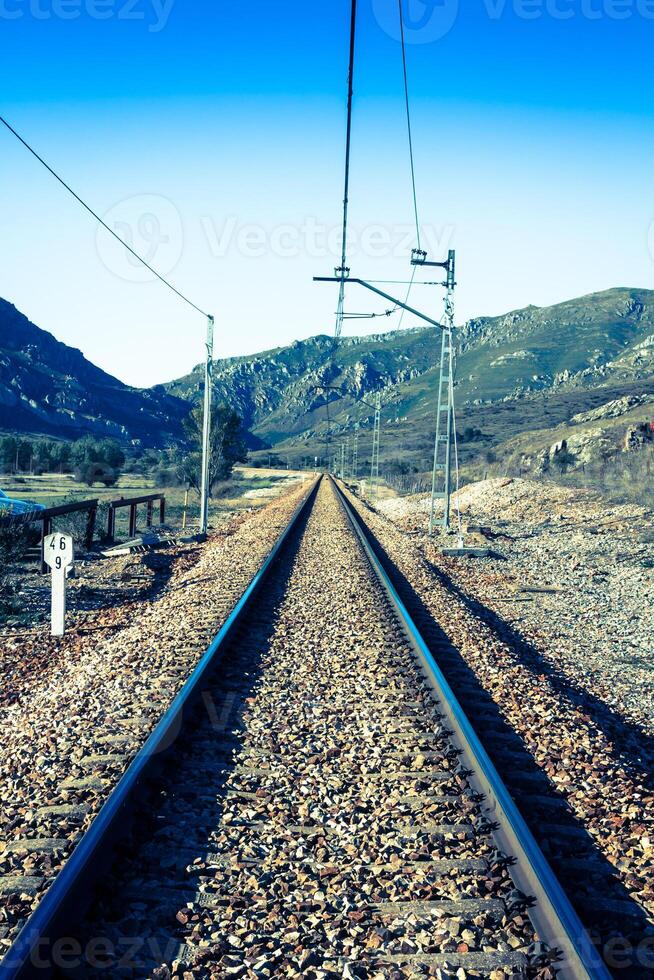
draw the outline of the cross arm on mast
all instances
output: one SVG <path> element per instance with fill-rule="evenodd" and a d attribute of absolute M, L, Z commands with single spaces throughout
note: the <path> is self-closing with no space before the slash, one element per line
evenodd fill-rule
<path fill-rule="evenodd" d="M 442 324 L 417 310 L 399 299 L 379 289 L 368 282 L 357 278 L 355 279 L 348 279 L 348 282 L 358 284 L 398 306 L 428 323 L 441 329 L 444 329 Z M 341 282 L 343 277 L 314 277 L 313 281 L 318 282 Z"/>

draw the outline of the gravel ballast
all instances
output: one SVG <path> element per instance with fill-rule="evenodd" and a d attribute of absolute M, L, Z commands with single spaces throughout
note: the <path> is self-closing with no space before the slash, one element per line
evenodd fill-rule
<path fill-rule="evenodd" d="M 425 511 L 398 516 L 399 503 L 394 507 L 401 528 L 351 495 L 355 508 L 387 553 L 423 614 L 442 635 L 443 667 L 483 739 L 490 714 L 504 723 L 507 733 L 518 733 L 518 748 L 509 739 L 487 747 L 585 923 L 607 944 L 624 944 L 623 964 L 641 964 L 631 976 L 648 976 L 654 942 L 654 745 L 650 717 L 636 704 L 625 707 L 607 675 L 589 668 L 596 653 L 587 646 L 602 645 L 602 623 L 581 625 L 566 658 L 559 656 L 557 645 L 548 643 L 547 631 L 537 631 L 527 623 L 520 630 L 487 602 L 477 584 L 484 574 L 506 574 L 503 564 L 494 560 L 448 559 L 439 552 L 443 542 L 425 536 Z M 538 573 L 533 566 L 530 585 L 549 583 L 551 571 L 545 554 Z M 538 788 L 535 796 L 529 785 L 532 780 Z"/>
<path fill-rule="evenodd" d="M 440 554 L 441 544 L 456 545 L 456 539 L 437 539 L 433 548 L 425 534 L 430 497 L 424 494 L 380 501 L 376 508 L 403 530 L 411 533 L 426 555 L 458 585 L 510 624 L 561 669 L 623 715 L 654 734 L 654 614 L 651 603 L 654 592 L 654 513 L 634 504 L 611 504 L 596 493 L 516 478 L 494 478 L 464 487 L 457 496 L 464 528 L 488 528 L 486 535 L 474 532 L 465 535 L 465 544 L 491 548 L 499 557 L 477 561 L 448 560 Z M 452 522 L 456 526 L 456 506 Z"/>
<path fill-rule="evenodd" d="M 42 633 L 39 638 L 15 636 L 3 654 L 7 664 L 2 683 L 0 781 L 1 812 L 0 825 L 0 950 L 6 949 L 85 829 L 252 579 L 308 488 L 307 481 L 260 509 L 229 523 L 205 544 L 181 550 L 165 583 L 148 599 L 136 592 L 134 601 L 94 612 L 91 625 L 80 616 L 64 639 L 57 641 Z"/>
<path fill-rule="evenodd" d="M 182 744 L 151 816 L 135 833 L 126 857 L 110 878 L 88 920 L 82 948 L 101 937 L 115 954 L 131 949 L 132 961 L 108 958 L 91 977 L 113 972 L 136 977 L 299 977 L 316 980 L 332 977 L 487 977 L 504 980 L 511 976 L 554 977 L 544 949 L 534 962 L 534 935 L 523 896 L 512 885 L 505 856 L 497 855 L 483 799 L 471 791 L 432 694 L 419 671 L 330 485 L 324 481 L 296 547 L 290 547 L 224 663 L 192 736 Z"/>

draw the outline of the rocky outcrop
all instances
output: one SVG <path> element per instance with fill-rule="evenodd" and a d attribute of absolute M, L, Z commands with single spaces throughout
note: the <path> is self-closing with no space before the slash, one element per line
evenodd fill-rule
<path fill-rule="evenodd" d="M 623 448 L 625 452 L 632 452 L 640 450 L 646 445 L 654 444 L 654 421 L 646 421 L 638 424 L 628 429 L 625 435 Z"/>
<path fill-rule="evenodd" d="M 654 396 L 650 395 L 634 395 L 632 396 L 626 396 L 619 399 L 612 400 L 597 408 L 587 412 L 575 414 L 570 420 L 570 424 L 575 425 L 606 419 L 617 418 L 625 414 L 633 409 L 642 405 L 650 404 L 654 405 Z"/>

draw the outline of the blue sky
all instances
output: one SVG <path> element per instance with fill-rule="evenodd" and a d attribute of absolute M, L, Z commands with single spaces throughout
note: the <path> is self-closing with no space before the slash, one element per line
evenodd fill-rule
<path fill-rule="evenodd" d="M 313 274 L 330 274 L 337 258 L 342 184 L 348 0 L 319 4 L 254 2 L 247 5 L 179 0 L 0 0 L 0 77 L 3 114 L 84 197 L 199 306 L 215 314 L 217 354 L 247 353 L 333 329 L 336 286 L 312 284 Z M 418 194 L 423 241 L 435 256 L 455 246 L 458 260 L 457 318 L 499 313 L 531 302 L 542 305 L 614 285 L 653 286 L 650 224 L 654 218 L 651 52 L 654 35 L 654 0 L 465 0 L 405 0 L 408 62 L 413 101 Z M 127 382 L 146 385 L 169 379 L 189 369 L 202 356 L 203 319 L 136 267 L 7 132 L 0 133 L 0 293 L 42 326 Z M 351 189 L 352 270 L 363 278 L 404 279 L 414 244 L 395 0 L 360 0 Z M 411 298 L 429 313 L 441 312 L 441 291 L 423 286 Z M 358 312 L 385 308 L 352 286 L 346 307 Z M 398 318 L 347 322 L 349 333 L 388 329 Z"/>

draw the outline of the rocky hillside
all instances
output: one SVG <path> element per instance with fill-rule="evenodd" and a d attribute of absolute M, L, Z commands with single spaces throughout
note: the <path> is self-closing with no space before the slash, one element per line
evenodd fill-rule
<path fill-rule="evenodd" d="M 593 294 L 545 308 L 531 306 L 496 318 L 481 318 L 469 321 L 460 331 L 459 383 L 463 399 L 482 402 L 551 389 L 570 389 L 637 380 L 654 374 L 654 291 L 620 288 Z"/>
<path fill-rule="evenodd" d="M 469 321 L 458 332 L 457 398 L 462 428 L 480 428 L 490 446 L 521 431 L 559 424 L 573 415 L 614 399 L 654 390 L 654 291 L 617 288 L 543 309 L 532 306 L 502 316 Z M 421 455 L 428 451 L 433 423 L 439 344 L 433 330 L 420 328 L 360 338 L 343 338 L 336 347 L 329 337 L 317 337 L 247 358 L 230 359 L 216 364 L 215 381 L 220 394 L 235 403 L 251 430 L 265 442 L 286 449 L 319 454 L 328 426 L 336 439 L 358 422 L 366 429 L 372 422 L 374 392 L 381 390 L 385 425 L 396 428 L 404 450 Z M 193 397 L 200 389 L 200 368 L 165 388 L 181 397 Z"/>
<path fill-rule="evenodd" d="M 336 346 L 332 338 L 320 336 L 251 356 L 217 361 L 214 366 L 214 385 L 217 397 L 227 400 L 238 410 L 247 427 L 268 443 L 274 444 L 292 437 L 307 437 L 326 426 L 328 417 L 340 427 L 345 427 L 355 418 L 368 419 L 374 412 L 374 392 L 383 391 L 385 401 L 391 399 L 400 386 L 419 382 L 432 368 L 437 349 L 433 331 L 418 329 L 393 332 L 361 338 L 342 338 Z M 192 398 L 200 396 L 203 369 L 200 364 L 190 375 L 166 385 L 166 390 L 179 397 Z"/>
<path fill-rule="evenodd" d="M 522 471 L 537 475 L 555 472 L 591 471 L 609 461 L 621 458 L 624 464 L 632 462 L 631 456 L 654 452 L 654 392 L 612 399 L 597 407 L 571 416 L 569 420 L 549 428 L 539 428 L 516 435 L 495 447 L 494 454 L 499 465 L 517 464 Z"/>
<path fill-rule="evenodd" d="M 476 430 L 472 443 L 463 447 L 464 456 L 501 443 L 525 431 L 552 428 L 608 402 L 654 392 L 654 291 L 619 287 L 545 308 L 531 306 L 499 317 L 472 319 L 458 330 L 457 397 L 461 429 Z M 216 361 L 214 374 L 217 396 L 233 404 L 243 418 L 254 446 L 270 446 L 296 453 L 321 454 L 328 428 L 337 440 L 359 422 L 364 438 L 373 421 L 375 392 L 381 392 L 384 425 L 397 436 L 386 440 L 382 451 L 408 454 L 418 462 L 427 458 L 432 444 L 439 342 L 432 328 L 417 328 L 364 337 L 346 337 L 335 344 L 331 337 L 319 336 L 251 356 Z M 0 301 L 0 428 L 72 436 L 84 431 L 110 434 L 160 445 L 180 437 L 180 421 L 190 402 L 202 396 L 202 367 L 166 385 L 143 391 L 129 388 L 86 361 L 80 352 L 67 347 L 31 323 L 7 303 Z"/>
<path fill-rule="evenodd" d="M 160 386 L 147 390 L 134 389 L 107 374 L 87 360 L 80 351 L 57 341 L 51 334 L 34 325 L 10 303 L 0 299 L 0 430 L 72 438 L 87 434 L 116 437 L 122 440 L 136 440 L 148 445 L 165 445 L 181 437 L 181 420 L 188 410 L 186 403 L 168 393 Z"/>

